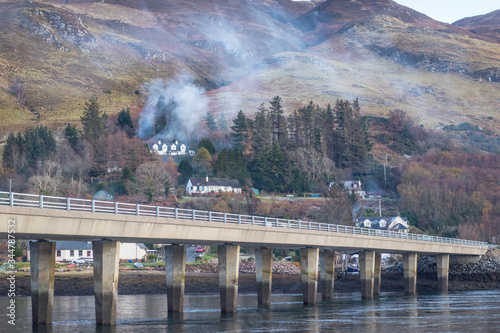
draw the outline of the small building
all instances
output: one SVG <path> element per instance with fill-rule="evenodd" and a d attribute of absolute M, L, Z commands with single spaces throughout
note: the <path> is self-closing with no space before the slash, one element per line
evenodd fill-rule
<path fill-rule="evenodd" d="M 155 153 L 161 156 L 182 156 L 187 155 L 192 156 L 196 155 L 194 150 L 189 150 L 185 144 L 175 141 L 170 144 L 165 143 L 160 140 L 157 141 L 149 146 L 151 153 Z"/>
<path fill-rule="evenodd" d="M 109 201 L 113 200 L 114 196 L 109 193 L 103 190 L 100 190 L 94 194 L 93 199 L 98 200 L 104 200 Z"/>
<path fill-rule="evenodd" d="M 363 190 L 362 186 L 361 181 L 345 180 L 341 180 L 337 182 L 343 184 L 345 188 L 349 191 L 350 194 L 354 194 L 359 198 L 363 198 L 366 196 L 366 192 Z M 335 182 L 331 182 L 328 187 L 331 187 L 337 183 Z"/>
<path fill-rule="evenodd" d="M 238 180 L 233 179 L 221 178 L 209 178 L 208 176 L 204 178 L 202 177 L 191 177 L 188 181 L 186 187 L 186 193 L 193 194 L 214 193 L 223 192 L 242 193 L 242 188 Z"/>
<path fill-rule="evenodd" d="M 356 226 L 364 228 L 376 229 L 380 230 L 393 231 L 398 231 L 404 233 L 408 233 L 409 227 L 408 221 L 406 217 L 394 216 L 396 217 L 360 217 L 357 219 Z"/>
<path fill-rule="evenodd" d="M 80 241 L 56 241 L 56 251 L 55 258 L 56 262 L 70 262 L 73 260 L 80 258 L 93 258 L 93 253 L 92 242 Z M 124 243 L 120 242 L 120 250 L 119 257 L 121 261 L 132 260 L 142 260 L 146 258 L 147 248 L 143 243 Z M 28 253 L 28 261 L 30 257 Z"/>

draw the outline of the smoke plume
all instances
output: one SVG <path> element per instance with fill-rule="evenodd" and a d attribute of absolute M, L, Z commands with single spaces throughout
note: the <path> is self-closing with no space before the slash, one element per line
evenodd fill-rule
<path fill-rule="evenodd" d="M 190 139 L 198 128 L 202 119 L 207 112 L 208 101 L 205 95 L 205 89 L 193 83 L 193 76 L 184 74 L 168 80 L 160 79 L 154 79 L 149 83 L 144 85 L 148 96 L 147 102 L 140 115 L 139 124 L 137 135 L 140 139 L 146 140 L 152 138 L 156 139 L 171 140 L 175 139 L 185 142 Z"/>

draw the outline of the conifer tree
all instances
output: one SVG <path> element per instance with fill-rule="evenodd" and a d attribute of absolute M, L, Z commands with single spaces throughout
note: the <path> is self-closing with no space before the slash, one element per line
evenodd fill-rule
<path fill-rule="evenodd" d="M 216 123 L 214 118 L 208 111 L 205 116 L 205 119 L 208 131 L 210 132 L 208 133 L 213 133 L 217 131 L 218 129 L 217 123 Z"/>
<path fill-rule="evenodd" d="M 284 110 L 282 104 L 282 100 L 279 96 L 275 96 L 270 102 L 269 114 L 271 123 L 273 144 L 277 144 L 283 148 L 283 149 L 287 147 L 288 139 L 288 135 L 286 118 L 284 116 Z"/>
<path fill-rule="evenodd" d="M 93 97 L 86 104 L 84 108 L 83 116 L 81 118 L 86 139 L 94 145 L 95 145 L 102 136 L 106 134 L 107 130 L 107 117 L 105 113 L 99 110 L 99 106 L 95 97 Z"/>
<path fill-rule="evenodd" d="M 236 149 L 242 149 L 244 146 L 248 137 L 248 126 L 247 119 L 242 110 L 240 110 L 237 115 L 237 116 L 233 121 L 233 126 L 231 126 L 232 131 L 231 135 L 233 139 L 233 147 Z"/>

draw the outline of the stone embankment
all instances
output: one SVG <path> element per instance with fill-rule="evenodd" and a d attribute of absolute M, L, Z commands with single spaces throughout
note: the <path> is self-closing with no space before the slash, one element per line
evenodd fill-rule
<path fill-rule="evenodd" d="M 300 267 L 294 263 L 286 263 L 275 262 L 273 265 L 273 274 L 282 274 L 291 275 L 300 274 Z M 217 263 L 206 263 L 208 264 L 194 265 L 186 264 L 186 272 L 191 273 L 218 273 L 218 267 Z M 240 263 L 239 268 L 239 273 L 250 274 L 255 274 L 256 270 L 255 263 Z"/>
<path fill-rule="evenodd" d="M 454 276 L 477 274 L 500 273 L 500 249 L 494 248 L 496 249 L 490 249 L 477 263 L 462 263 L 450 262 L 449 272 L 450 278 Z M 436 263 L 426 256 L 422 256 L 418 258 L 417 267 L 417 272 L 418 276 L 437 276 L 437 268 Z M 383 270 L 386 272 L 403 273 L 403 265 L 401 261 L 395 265 L 388 267 Z"/>

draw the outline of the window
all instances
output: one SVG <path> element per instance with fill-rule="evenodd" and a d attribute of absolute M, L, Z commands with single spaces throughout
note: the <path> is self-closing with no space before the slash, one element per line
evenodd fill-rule
<path fill-rule="evenodd" d="M 73 257 L 74 255 L 74 250 L 70 250 L 70 256 Z"/>
<path fill-rule="evenodd" d="M 78 254 L 80 257 L 83 256 L 83 250 L 79 250 L 79 253 Z"/>
<path fill-rule="evenodd" d="M 87 257 L 91 257 L 91 251 L 87 251 Z"/>
<path fill-rule="evenodd" d="M 56 253 L 57 257 L 61 257 L 61 250 L 57 250 L 57 255 Z"/>

